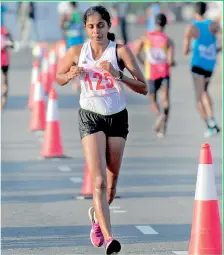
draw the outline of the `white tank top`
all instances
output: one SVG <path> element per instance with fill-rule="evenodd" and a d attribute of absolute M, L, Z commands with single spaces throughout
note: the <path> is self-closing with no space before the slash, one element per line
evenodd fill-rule
<path fill-rule="evenodd" d="M 100 62 L 108 60 L 112 64 L 115 69 L 120 70 L 117 61 L 116 46 L 116 42 L 110 41 L 108 46 L 105 50 L 101 58 L 95 61 L 92 56 L 92 52 L 89 40 L 83 44 L 78 62 L 78 66 L 84 68 L 84 74 L 79 77 L 81 89 L 80 100 L 79 102 L 82 109 L 85 109 L 97 113 L 104 115 L 109 115 L 117 113 L 121 111 L 126 108 L 126 101 L 125 94 L 122 82 L 116 80 L 108 73 L 104 72 L 98 67 Z"/>

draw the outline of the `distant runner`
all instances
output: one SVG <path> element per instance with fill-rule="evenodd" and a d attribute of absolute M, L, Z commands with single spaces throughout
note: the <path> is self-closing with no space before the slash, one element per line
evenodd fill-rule
<path fill-rule="evenodd" d="M 169 113 L 170 103 L 169 97 L 170 81 L 170 67 L 175 65 L 174 60 L 174 44 L 172 40 L 164 33 L 165 27 L 167 23 L 167 17 L 161 13 L 156 16 L 155 21 L 156 26 L 154 31 L 148 32 L 139 40 L 136 43 L 135 53 L 140 62 L 145 66 L 145 76 L 148 81 L 149 91 L 149 99 L 151 103 L 152 108 L 157 117 L 156 123 L 154 129 L 158 137 L 163 137 L 166 132 Z M 161 88 L 163 109 L 161 110 L 158 103 L 157 98 L 157 94 Z M 144 50 L 146 57 L 144 61 L 140 55 L 143 49 Z"/>
<path fill-rule="evenodd" d="M 1 90 L 1 110 L 3 109 L 7 100 L 8 94 L 8 75 L 10 60 L 9 55 L 8 48 L 13 48 L 13 42 L 12 38 L 10 34 L 4 26 L 1 26 L 1 68 L 2 74 L 1 81 L 2 85 Z"/>
<path fill-rule="evenodd" d="M 217 124 L 213 114 L 212 103 L 210 95 L 208 93 L 208 87 L 216 64 L 218 51 L 222 50 L 221 49 L 221 45 L 218 45 L 217 37 L 220 36 L 222 39 L 222 35 L 220 25 L 217 21 L 212 21 L 208 19 L 205 19 L 204 15 L 207 9 L 206 3 L 202 2 L 197 2 L 195 5 L 195 20 L 190 24 L 186 27 L 184 39 L 184 47 L 183 52 L 185 56 L 190 52 L 191 42 L 192 40 L 192 48 L 191 71 L 193 76 L 193 80 L 196 94 L 197 108 L 202 118 L 205 122 L 207 130 L 204 134 L 205 137 L 209 137 L 218 133 L 219 133 L 220 129 Z"/>

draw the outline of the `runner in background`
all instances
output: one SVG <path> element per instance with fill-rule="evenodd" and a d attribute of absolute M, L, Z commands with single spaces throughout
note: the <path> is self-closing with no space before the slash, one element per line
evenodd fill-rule
<path fill-rule="evenodd" d="M 206 125 L 207 130 L 204 134 L 205 137 L 209 137 L 219 133 L 220 129 L 214 117 L 211 97 L 208 92 L 208 88 L 216 65 L 218 52 L 221 48 L 222 34 L 219 22 L 210 20 L 205 18 L 205 14 L 207 9 L 207 4 L 203 2 L 197 2 L 195 5 L 195 20 L 190 24 L 186 27 L 185 32 L 183 50 L 184 55 L 188 55 L 192 46 L 191 70 L 195 89 L 196 100 L 197 104 L 197 108 L 200 114 Z M 218 41 L 217 38 L 221 38 Z"/>
<path fill-rule="evenodd" d="M 119 21 L 120 28 L 121 30 L 121 34 L 123 39 L 123 43 L 126 45 L 128 41 L 127 23 L 127 22 L 126 18 L 128 13 L 129 3 L 127 2 L 121 2 L 123 3 L 118 3 L 117 6 L 117 13 Z"/>
<path fill-rule="evenodd" d="M 64 30 L 65 32 L 66 44 L 68 50 L 71 46 L 79 45 L 77 44 L 82 44 L 84 41 L 83 27 L 83 23 L 81 15 L 77 7 L 77 3 L 75 2 L 70 2 L 71 9 L 71 13 L 65 15 Z"/>
<path fill-rule="evenodd" d="M 72 12 L 72 8 L 70 4 L 70 2 L 66 2 L 62 1 L 63 2 L 59 2 L 57 10 L 58 10 L 59 16 L 59 25 L 61 29 L 62 33 L 63 40 L 64 39 L 66 39 L 66 27 L 65 29 L 66 16 L 70 16 Z"/>
<path fill-rule="evenodd" d="M 1 87 L 1 110 L 3 109 L 6 103 L 8 96 L 8 87 L 9 89 L 8 80 L 8 74 L 10 61 L 8 49 L 11 48 L 13 48 L 13 41 L 11 36 L 4 26 L 1 26 L 1 70 L 2 74 L 1 79 L 2 86 Z"/>
<path fill-rule="evenodd" d="M 160 13 L 155 18 L 155 30 L 147 33 L 143 37 L 136 41 L 135 52 L 136 56 L 139 60 L 145 67 L 145 76 L 148 81 L 149 91 L 149 99 L 153 111 L 157 117 L 156 122 L 154 129 L 158 137 L 163 137 L 166 133 L 170 107 L 170 67 L 175 65 L 174 56 L 174 42 L 168 37 L 164 31 L 167 23 L 167 19 L 164 14 Z M 158 93 L 161 89 L 162 103 L 162 110 L 159 105 L 158 100 Z M 143 61 L 141 53 L 144 50 L 145 59 Z"/>
<path fill-rule="evenodd" d="M 19 38 L 19 48 L 25 46 L 25 47 L 30 45 L 31 41 L 30 37 L 31 33 L 34 33 L 34 41 L 38 41 L 40 39 L 39 38 L 36 21 L 36 3 L 32 2 L 18 2 L 17 5 L 17 16 L 20 27 Z"/>

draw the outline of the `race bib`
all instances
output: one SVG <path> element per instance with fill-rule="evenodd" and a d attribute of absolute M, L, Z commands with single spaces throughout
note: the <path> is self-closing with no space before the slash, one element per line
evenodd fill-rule
<path fill-rule="evenodd" d="M 84 67 L 84 72 L 81 79 L 83 85 L 84 83 L 86 90 L 87 91 L 91 94 L 107 95 L 112 93 L 119 92 L 120 92 L 120 86 L 119 84 L 109 73 L 105 72 L 98 68 L 92 68 L 86 67 L 85 69 Z"/>
<path fill-rule="evenodd" d="M 150 63 L 152 63 L 157 64 L 166 62 L 167 57 L 165 51 L 163 49 L 159 48 L 150 48 L 148 52 L 148 59 Z"/>
<path fill-rule="evenodd" d="M 198 50 L 199 48 L 199 53 L 201 58 L 204 58 L 208 60 L 216 60 L 216 56 L 217 52 L 216 45 L 214 44 L 210 44 L 212 45 L 206 46 L 201 44 L 200 46 L 199 44 Z"/>
<path fill-rule="evenodd" d="M 1 50 L 3 50 L 6 46 L 7 44 L 6 41 L 7 43 L 6 38 L 4 35 L 1 35 Z"/>
<path fill-rule="evenodd" d="M 83 26 L 82 28 L 81 24 L 71 24 L 68 28 L 66 34 L 68 37 L 78 37 L 82 35 L 81 33 L 82 33 Z"/>

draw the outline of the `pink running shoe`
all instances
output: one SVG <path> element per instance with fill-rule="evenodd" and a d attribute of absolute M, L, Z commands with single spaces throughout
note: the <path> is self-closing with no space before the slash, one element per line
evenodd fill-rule
<path fill-rule="evenodd" d="M 109 255 L 111 254 L 120 252 L 121 248 L 121 243 L 120 245 L 119 241 L 116 240 L 111 237 L 110 239 L 109 237 L 109 239 L 105 241 L 105 244 L 106 254 Z"/>
<path fill-rule="evenodd" d="M 92 226 L 90 233 L 90 237 L 92 244 L 96 247 L 100 247 L 102 246 L 104 242 L 104 238 L 100 228 L 99 223 L 96 223 L 94 213 L 94 208 L 92 207 L 90 207 L 88 212 L 89 216 Z"/>

